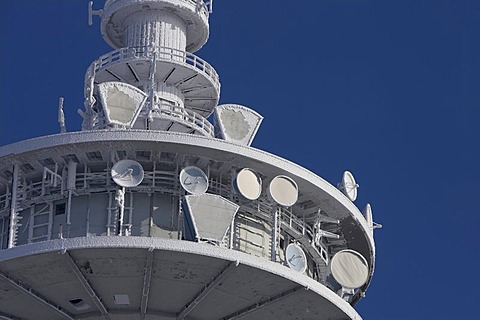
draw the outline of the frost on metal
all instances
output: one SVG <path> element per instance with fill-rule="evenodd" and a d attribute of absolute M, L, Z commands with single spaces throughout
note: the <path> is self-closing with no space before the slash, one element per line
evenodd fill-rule
<path fill-rule="evenodd" d="M 116 49 L 101 56 L 90 65 L 85 76 L 85 110 L 79 112 L 83 119 L 82 131 L 67 133 L 61 99 L 58 116 L 62 133 L 24 141 L 0 148 L 0 287 L 5 288 L 0 304 L 0 318 L 33 320 L 44 319 L 158 319 L 277 319 L 280 309 L 284 319 L 361 319 L 352 306 L 365 295 L 376 265 L 373 229 L 381 227 L 373 221 L 370 204 L 363 216 L 354 203 L 355 199 L 306 169 L 278 156 L 250 147 L 264 117 L 247 107 L 235 104 L 218 105 L 220 90 L 219 76 L 211 65 L 192 53 L 207 42 L 209 29 L 208 20 L 213 1 L 191 0 L 106 0 L 103 10 L 93 10 L 93 4 L 89 4 L 89 18 L 100 16 L 102 37 Z M 215 127 L 207 120 L 214 112 Z M 294 268 L 298 261 L 302 261 L 303 268 Z"/>
<path fill-rule="evenodd" d="M 131 85 L 120 82 L 105 82 L 97 85 L 97 92 L 105 118 L 105 124 L 109 127 L 117 127 L 131 128 L 135 122 L 139 114 L 147 99 L 148 95 L 139 89 Z"/>
<path fill-rule="evenodd" d="M 263 119 L 263 117 L 253 110 L 241 105 L 233 104 L 226 104 L 224 105 L 220 105 L 215 108 L 215 125 L 217 129 L 218 136 L 224 140 L 237 143 L 248 146 L 251 144 Z"/>

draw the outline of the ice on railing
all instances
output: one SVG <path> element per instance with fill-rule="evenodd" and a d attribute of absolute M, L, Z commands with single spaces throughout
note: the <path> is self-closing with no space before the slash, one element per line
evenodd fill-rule
<path fill-rule="evenodd" d="M 173 48 L 157 46 L 159 47 L 144 47 L 122 48 L 103 55 L 93 63 L 95 73 L 111 65 L 120 61 L 139 59 L 137 58 L 164 60 L 175 63 L 180 63 L 194 68 L 212 79 L 215 86 L 218 90 L 220 86 L 218 74 L 212 66 L 206 61 L 191 53 Z"/>
<path fill-rule="evenodd" d="M 178 1 L 183 1 L 188 3 L 192 5 L 196 8 L 196 10 L 208 16 L 213 10 L 213 0 L 180 0 Z M 105 3 L 105 7 L 111 6 L 112 5 L 116 3 L 117 2 L 122 1 L 124 0 L 106 0 Z"/>

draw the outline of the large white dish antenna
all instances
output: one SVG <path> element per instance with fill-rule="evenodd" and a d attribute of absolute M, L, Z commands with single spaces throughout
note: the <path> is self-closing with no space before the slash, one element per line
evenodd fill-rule
<path fill-rule="evenodd" d="M 262 181 L 256 172 L 248 168 L 244 168 L 238 172 L 236 176 L 232 182 L 234 191 L 244 198 L 248 200 L 255 200 L 259 198 L 261 194 L 262 190 Z"/>
<path fill-rule="evenodd" d="M 124 187 L 134 187 L 139 185 L 143 180 L 144 176 L 144 172 L 143 168 L 140 163 L 132 160 L 122 160 L 115 163 L 111 170 L 111 174 L 112 178 L 117 185 Z"/>
<path fill-rule="evenodd" d="M 212 241 L 219 245 L 225 238 L 227 232 L 231 225 L 240 206 L 218 195 L 208 194 L 201 195 L 189 195 L 185 196 L 184 208 L 185 212 L 185 233 L 184 235 L 187 240 L 198 241 L 202 240 L 207 241 Z"/>
<path fill-rule="evenodd" d="M 203 194 L 207 191 L 208 187 L 208 178 L 206 174 L 199 168 L 194 166 L 189 166 L 182 169 L 179 176 L 180 182 L 185 191 L 191 194 L 195 195 L 199 195 Z"/>
<path fill-rule="evenodd" d="M 299 245 L 292 243 L 287 246 L 285 255 L 288 266 L 293 270 L 300 273 L 304 273 L 306 269 L 307 265 L 306 255 Z"/>
<path fill-rule="evenodd" d="M 349 171 L 345 171 L 343 175 L 342 181 L 339 186 L 339 188 L 351 201 L 355 201 L 357 197 L 357 189 L 359 186 L 356 182 L 353 176 Z"/>
<path fill-rule="evenodd" d="M 289 207 L 293 205 L 297 202 L 298 198 L 298 187 L 295 181 L 287 176 L 279 175 L 272 179 L 269 185 L 268 190 L 269 195 L 275 202 L 281 206 L 285 207 Z"/>
<path fill-rule="evenodd" d="M 350 249 L 346 249 L 335 254 L 331 261 L 330 266 L 333 277 L 341 286 L 347 289 L 355 289 L 364 285 L 368 281 L 369 269 L 368 264 L 365 258 L 359 253 Z"/>

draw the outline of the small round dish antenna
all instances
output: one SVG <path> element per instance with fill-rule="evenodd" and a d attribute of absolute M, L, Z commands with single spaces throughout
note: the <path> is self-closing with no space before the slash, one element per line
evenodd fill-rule
<path fill-rule="evenodd" d="M 285 255 L 288 266 L 293 270 L 297 272 L 301 273 L 305 272 L 307 265 L 307 261 L 305 253 L 299 245 L 292 243 L 287 246 Z"/>
<path fill-rule="evenodd" d="M 357 197 L 357 188 L 359 188 L 359 186 L 356 182 L 353 176 L 349 171 L 345 171 L 343 175 L 342 182 L 339 184 L 339 188 L 351 201 L 355 201 Z"/>
<path fill-rule="evenodd" d="M 375 229 L 383 228 L 382 227 L 382 225 L 373 221 L 373 216 L 371 204 L 367 203 L 363 211 L 363 214 L 371 231 L 372 231 Z"/>
<path fill-rule="evenodd" d="M 331 271 L 334 278 L 341 286 L 347 289 L 355 289 L 364 285 L 368 281 L 369 269 L 368 264 L 365 258 L 359 253 L 350 249 L 346 249 L 335 254 L 331 261 L 330 266 Z"/>
<path fill-rule="evenodd" d="M 374 228 L 373 215 L 371 205 L 368 203 L 367 203 L 363 211 L 363 214 L 365 218 L 370 229 L 371 230 L 375 229 Z"/>
<path fill-rule="evenodd" d="M 238 172 L 236 176 L 233 180 L 232 183 L 234 191 L 239 195 L 248 200 L 255 200 L 259 198 L 261 194 L 262 190 L 262 181 L 256 172 L 248 168 L 244 168 Z"/>
<path fill-rule="evenodd" d="M 194 166 L 189 166 L 182 169 L 179 176 L 180 182 L 184 190 L 193 195 L 200 195 L 206 192 L 209 186 L 208 182 L 208 178 L 206 174 L 199 168 Z"/>
<path fill-rule="evenodd" d="M 298 187 L 295 181 L 287 176 L 279 175 L 272 179 L 269 185 L 268 190 L 269 195 L 275 202 L 281 206 L 285 207 L 289 207 L 295 204 L 298 199 Z"/>
<path fill-rule="evenodd" d="M 144 176 L 144 172 L 143 168 L 140 163 L 132 160 L 123 160 L 116 162 L 113 166 L 111 170 L 111 174 L 112 178 L 116 184 L 122 187 L 134 187 L 139 185 L 143 180 Z"/>

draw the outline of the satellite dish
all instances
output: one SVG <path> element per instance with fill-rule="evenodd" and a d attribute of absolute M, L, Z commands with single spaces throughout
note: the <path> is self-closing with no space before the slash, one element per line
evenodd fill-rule
<path fill-rule="evenodd" d="M 363 214 L 365 218 L 370 229 L 371 230 L 373 230 L 373 217 L 371 205 L 367 203 L 363 211 Z"/>
<path fill-rule="evenodd" d="M 234 191 L 240 195 L 244 198 L 248 200 L 254 200 L 258 199 L 261 194 L 262 190 L 262 181 L 256 172 L 248 168 L 244 168 L 238 172 L 236 176 L 232 182 Z"/>
<path fill-rule="evenodd" d="M 122 160 L 115 163 L 111 170 L 111 174 L 112 178 L 117 185 L 124 187 L 134 187 L 139 185 L 143 180 L 144 176 L 144 172 L 143 168 L 140 163 L 132 160 Z"/>
<path fill-rule="evenodd" d="M 196 195 L 200 195 L 206 192 L 208 188 L 208 178 L 206 174 L 199 168 L 194 166 L 189 166 L 182 169 L 179 176 L 180 182 L 184 190 L 191 194 Z"/>
<path fill-rule="evenodd" d="M 363 214 L 371 231 L 378 228 L 382 228 L 382 225 L 373 221 L 373 215 L 371 206 L 368 202 L 363 210 Z"/>
<path fill-rule="evenodd" d="M 350 249 L 346 249 L 335 254 L 331 261 L 330 266 L 331 271 L 334 278 L 341 286 L 347 289 L 355 289 L 364 285 L 368 281 L 369 269 L 368 264 L 365 258 L 359 253 Z"/>
<path fill-rule="evenodd" d="M 358 183 L 357 185 L 353 176 L 349 171 L 345 171 L 343 175 L 342 181 L 339 185 L 339 189 L 352 201 L 355 201 L 357 197 L 357 188 L 360 188 L 359 187 Z"/>
<path fill-rule="evenodd" d="M 272 179 L 269 185 L 268 189 L 268 193 L 271 198 L 278 204 L 284 207 L 289 207 L 295 204 L 298 199 L 298 187 L 294 180 L 286 176 L 280 175 Z"/>
<path fill-rule="evenodd" d="M 285 255 L 288 266 L 293 270 L 297 272 L 301 273 L 305 272 L 307 265 L 307 261 L 305 253 L 299 245 L 292 243 L 287 246 Z"/>

